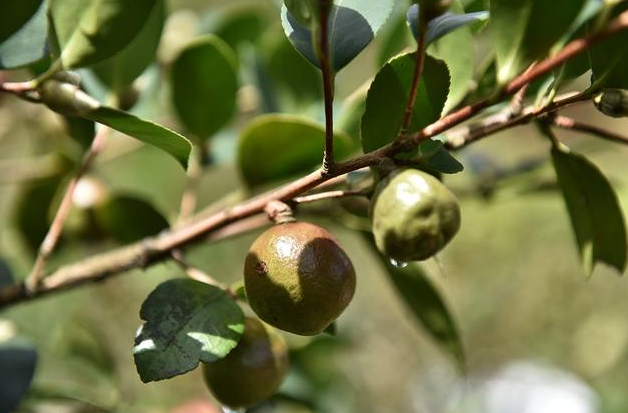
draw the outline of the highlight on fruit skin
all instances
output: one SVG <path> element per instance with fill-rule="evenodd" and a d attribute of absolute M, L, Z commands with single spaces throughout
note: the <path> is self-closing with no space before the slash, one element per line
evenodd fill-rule
<path fill-rule="evenodd" d="M 216 399 L 225 406 L 234 409 L 246 408 L 257 404 L 267 399 L 275 393 L 285 378 L 289 367 L 288 350 L 285 342 L 281 336 L 270 327 L 265 325 L 257 319 L 252 317 L 245 317 L 245 325 L 243 334 L 238 344 L 225 358 L 209 363 L 203 364 L 203 373 L 206 384 Z"/>
<path fill-rule="evenodd" d="M 377 247 L 386 256 L 398 262 L 420 261 L 430 258 L 448 244 L 460 228 L 460 211 L 457 199 L 453 193 L 431 174 L 415 169 L 397 169 L 384 178 L 377 187 L 371 202 L 372 229 Z"/>
<path fill-rule="evenodd" d="M 244 275 L 246 295 L 253 311 L 263 320 L 269 324 L 282 330 L 301 335 L 315 335 L 325 330 L 346 308 L 354 295 L 356 282 L 354 267 L 335 237 L 323 228 L 312 224 L 300 222 L 289 222 L 277 225 L 267 230 L 254 241 L 245 260 Z"/>

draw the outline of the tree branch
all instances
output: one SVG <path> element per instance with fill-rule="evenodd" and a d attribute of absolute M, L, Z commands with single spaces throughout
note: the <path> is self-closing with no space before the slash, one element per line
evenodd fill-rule
<path fill-rule="evenodd" d="M 552 119 L 552 124 L 558 127 L 569 130 L 574 131 L 588 133 L 613 142 L 625 144 L 628 144 L 628 136 L 621 135 L 611 131 L 592 125 L 582 123 L 568 117 L 562 116 L 557 116 Z"/>
<path fill-rule="evenodd" d="M 269 202 L 275 200 L 286 202 L 315 188 L 326 181 L 352 171 L 374 165 L 429 138 L 445 131 L 478 114 L 483 109 L 492 104 L 493 100 L 485 100 L 462 108 L 423 129 L 401 144 L 397 142 L 392 143 L 374 151 L 339 164 L 329 171 L 321 170 L 313 172 L 273 191 L 209 215 L 198 218 L 183 226 L 166 231 L 157 236 L 59 268 L 43 280 L 36 291 L 27 291 L 23 284 L 0 289 L 0 308 L 19 302 L 24 301 L 87 283 L 100 281 L 133 268 L 145 268 L 170 256 L 170 252 L 203 239 L 212 233 L 229 225 L 262 212 Z M 608 27 L 587 38 L 573 41 L 556 55 L 538 63 L 531 71 L 514 79 L 504 90 L 504 96 L 514 93 L 524 85 L 537 79 L 588 48 L 595 43 L 628 28 L 628 10 L 611 22 Z M 484 133 L 491 133 L 520 123 L 535 115 L 529 111 L 517 118 L 497 125 Z M 555 110 L 559 107 L 589 98 L 589 94 L 583 93 L 552 104 L 541 110 L 548 111 Z M 474 139 L 463 142 L 465 145 L 480 138 L 479 134 Z"/>
<path fill-rule="evenodd" d="M 319 59 L 321 66 L 324 96 L 325 116 L 325 149 L 323 161 L 323 172 L 326 173 L 333 169 L 335 165 L 335 160 L 333 142 L 333 138 L 334 134 L 333 129 L 333 116 L 334 84 L 334 74 L 332 68 L 332 63 L 330 58 L 329 35 L 328 18 L 332 6 L 325 0 L 319 2 L 320 20 L 320 40 L 319 49 L 320 47 Z"/>

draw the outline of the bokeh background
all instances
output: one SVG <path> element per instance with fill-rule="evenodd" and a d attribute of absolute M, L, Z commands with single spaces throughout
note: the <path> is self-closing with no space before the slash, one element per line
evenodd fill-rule
<path fill-rule="evenodd" d="M 309 338 L 287 336 L 293 352 L 293 369 L 279 396 L 254 410 L 260 412 L 559 413 L 620 413 L 628 410 L 628 280 L 600 266 L 588 281 L 581 269 L 569 221 L 548 157 L 550 145 L 533 127 L 521 127 L 484 140 L 456 154 L 467 170 L 444 180 L 460 197 L 463 217 L 462 231 L 437 259 L 424 264 L 428 274 L 448 304 L 460 330 L 467 357 L 467 373 L 463 376 L 430 338 L 397 295 L 380 262 L 352 221 L 333 203 L 300 210 L 302 218 L 324 225 L 341 240 L 356 268 L 359 283 L 354 300 L 338 322 L 338 335 Z M 213 412 L 218 408 L 203 384 L 199 370 L 164 382 L 141 384 L 131 356 L 134 334 L 141 321 L 137 313 L 144 298 L 163 280 L 184 275 L 176 265 L 167 262 L 145 270 L 132 271 L 97 285 L 91 285 L 10 308 L 0 313 L 0 341 L 18 335 L 37 346 L 39 359 L 33 386 L 19 412 Z M 251 80 L 251 67 L 257 55 L 268 59 L 272 81 L 279 91 L 275 110 L 322 118 L 318 87 L 308 82 L 317 76 L 289 47 L 279 23 L 277 1 L 170 0 L 170 12 L 155 65 L 137 82 L 143 92 L 134 112 L 178 129 L 168 95 L 167 67 L 180 48 L 200 33 L 214 32 L 233 37 L 220 26 L 227 17 L 254 10 L 259 22 L 238 46 L 241 68 L 240 115 L 212 141 L 213 164 L 203 172 L 199 195 L 200 206 L 243 196 L 234 160 L 238 131 L 254 116 L 270 108 Z M 18 278 L 28 273 L 37 241 L 42 235 L 67 176 L 68 165 L 80 158 L 80 147 L 68 137 L 59 118 L 45 108 L 0 95 L 0 255 Z M 167 155 L 115 133 L 90 175 L 85 191 L 103 190 L 146 203 L 117 218 L 122 227 L 133 226 L 134 213 L 146 218 L 146 205 L 171 222 L 175 219 L 186 175 Z M 241 280 L 244 255 L 259 231 L 214 244 L 201 243 L 188 249 L 187 259 L 222 282 Z M 566 144 L 590 158 L 614 184 L 625 212 L 628 207 L 627 148 L 580 134 L 558 132 Z M 120 240 L 94 241 L 80 232 L 86 218 L 76 210 L 52 266 L 114 247 Z M 376 71 L 384 41 L 377 40 L 337 78 L 338 102 L 360 90 Z M 605 118 L 587 103 L 564 112 L 578 119 L 628 134 L 628 122 Z M 490 45 L 481 33 L 475 57 L 478 67 Z M 404 15 L 400 7 L 384 34 Z M 586 87 L 586 77 L 570 85 L 574 89 Z"/>

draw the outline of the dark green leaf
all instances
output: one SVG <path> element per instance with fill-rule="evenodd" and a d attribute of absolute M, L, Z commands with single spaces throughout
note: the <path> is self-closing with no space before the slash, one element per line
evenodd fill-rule
<path fill-rule="evenodd" d="M 441 147 L 431 156 L 423 164 L 430 169 L 443 173 L 448 174 L 453 174 L 461 172 L 464 170 L 464 166 L 455 158 L 451 154 L 448 150 L 443 147 Z"/>
<path fill-rule="evenodd" d="M 392 142 L 397 136 L 401 127 L 405 110 L 409 97 L 415 64 L 415 53 L 401 55 L 387 63 L 376 76 L 368 92 L 365 111 L 361 122 L 362 145 L 365 152 L 370 152 Z M 409 131 L 416 131 L 432 123 L 440 118 L 449 92 L 449 73 L 445 64 L 430 57 L 426 57 L 422 79 L 419 84 L 417 98 Z"/>
<path fill-rule="evenodd" d="M 97 64 L 93 69 L 100 81 L 104 83 L 109 89 L 119 93 L 125 90 L 154 60 L 159 43 L 164 23 L 165 15 L 165 9 L 164 0 L 156 0 L 148 18 L 139 32 L 130 43 L 112 57 L 104 61 Z"/>
<path fill-rule="evenodd" d="M 497 74 L 499 83 L 504 84 L 521 72 L 534 61 L 546 55 L 555 44 L 568 33 L 584 6 L 587 0 L 491 0 L 490 5 L 491 25 L 491 31 L 496 53 L 498 68 Z"/>
<path fill-rule="evenodd" d="M 17 31 L 30 20 L 40 7 L 44 0 L 22 0 L 9 4 L 5 3 L 2 7 L 2 10 L 0 14 L 0 43 L 1 43 Z"/>
<path fill-rule="evenodd" d="M 189 279 L 173 279 L 159 285 L 142 304 L 140 316 L 145 323 L 139 330 L 135 340 L 134 355 L 136 367 L 142 381 L 147 382 L 166 379 L 191 371 L 201 362 L 212 362 L 225 356 L 237 345 L 244 328 L 243 322 L 244 318 L 242 311 L 234 301 L 220 288 Z"/>
<path fill-rule="evenodd" d="M 332 65 L 335 71 L 339 71 L 351 61 L 372 41 L 376 34 L 384 24 L 391 12 L 394 4 L 394 0 L 381 0 L 374 2 L 366 2 L 362 0 L 336 0 L 329 17 L 330 51 L 333 60 Z M 298 51 L 315 66 L 320 66 L 313 47 L 311 28 L 303 25 L 293 16 L 289 12 L 284 4 L 282 8 L 282 22 L 286 35 Z"/>
<path fill-rule="evenodd" d="M 75 140 L 86 150 L 91 144 L 96 132 L 95 124 L 92 120 L 71 116 L 63 116 L 65 123 L 67 132 L 70 137 Z"/>
<path fill-rule="evenodd" d="M 383 66 L 387 61 L 411 45 L 411 36 L 405 19 L 398 18 L 394 24 L 389 26 L 380 36 L 381 40 L 377 55 L 377 64 L 378 68 Z"/>
<path fill-rule="evenodd" d="M 412 263 L 403 268 L 392 265 L 391 262 L 377 253 L 388 271 L 389 276 L 398 293 L 415 316 L 417 320 L 436 341 L 458 364 L 461 370 L 465 371 L 465 363 L 464 348 L 455 322 L 439 292 L 430 281 L 420 265 Z"/>
<path fill-rule="evenodd" d="M 626 269 L 628 249 L 625 223 L 617 197 L 611 185 L 598 168 L 581 155 L 573 153 L 564 148 L 559 149 L 555 148 L 551 152 L 557 176 L 569 213 L 583 264 L 587 275 L 591 274 L 597 262 L 602 262 L 616 269 L 622 274 Z"/>
<path fill-rule="evenodd" d="M 426 45 L 435 41 L 451 32 L 474 23 L 487 20 L 489 16 L 489 12 L 484 11 L 462 14 L 458 14 L 447 12 L 429 21 L 426 34 Z M 414 36 L 418 38 L 418 26 L 419 8 L 418 4 L 413 4 L 410 8 L 407 14 L 407 20 Z"/>
<path fill-rule="evenodd" d="M 139 240 L 148 236 L 154 235 L 169 227 L 168 221 L 148 203 L 140 199 L 127 196 L 117 196 L 98 206 L 96 210 L 96 218 L 102 230 L 121 243 L 128 243 Z"/>
<path fill-rule="evenodd" d="M 161 149 L 173 156 L 184 168 L 187 168 L 188 160 L 191 150 L 191 144 L 185 137 L 162 126 L 152 122 L 144 120 L 125 112 L 105 106 L 101 106 L 83 116 L 94 121 L 108 126 L 118 131 Z"/>
<path fill-rule="evenodd" d="M 228 44 L 231 48 L 235 50 L 244 43 L 255 44 L 262 35 L 267 24 L 266 20 L 265 11 L 260 5 L 254 2 L 246 2 L 243 4 L 236 4 L 223 15 L 219 16 L 219 20 L 215 23 L 213 29 L 206 31 L 216 35 Z M 211 11 L 215 14 L 215 11 Z"/>
<path fill-rule="evenodd" d="M 27 392 L 29 388 L 34 375 L 37 362 L 37 354 L 36 349 L 26 342 L 19 340 L 12 340 L 0 344 L 0 412 L 13 412 L 18 406 L 20 402 Z"/>
<path fill-rule="evenodd" d="M 257 118 L 245 128 L 240 137 L 238 152 L 238 163 L 241 174 L 246 184 L 250 187 L 254 187 L 274 181 L 309 172 L 321 165 L 324 148 L 325 134 L 323 126 L 301 117 L 288 115 L 266 115 Z M 349 137 L 345 133 L 336 132 L 334 138 L 334 145 L 337 155 L 340 159 L 348 154 L 352 145 Z"/>
<path fill-rule="evenodd" d="M 238 87 L 236 56 L 229 46 L 215 35 L 205 35 L 192 43 L 185 48 L 173 63 L 171 72 L 171 76 L 173 101 L 179 117 L 190 132 L 203 139 L 209 138 L 228 123 L 234 114 L 236 107 L 236 95 Z"/>
<path fill-rule="evenodd" d="M 15 31 L 9 31 L 10 35 L 5 40 L 0 42 L 0 69 L 11 69 L 25 66 L 43 59 L 49 55 L 49 50 L 47 41 L 48 31 L 48 24 L 46 16 L 46 1 L 37 2 L 39 6 L 34 13 L 29 16 L 28 20 Z M 12 12 L 16 5 L 10 5 L 8 14 L 4 9 L 0 14 L 0 32 L 3 25 L 4 17 L 11 18 Z M 30 0 L 26 1 L 19 1 L 17 9 L 26 8 L 34 2 Z M 23 7 L 21 3 L 25 3 Z"/>
<path fill-rule="evenodd" d="M 123 49 L 135 38 L 148 20 L 158 0 L 136 0 L 132 1 L 124 0 L 49 0 L 49 13 L 56 39 L 61 64 L 67 69 L 91 65 L 107 59 Z"/>
<path fill-rule="evenodd" d="M 611 88 L 628 89 L 628 49 L 628 32 L 624 31 L 612 36 L 589 50 L 589 55 L 592 71 L 592 80 L 595 84 L 597 89 L 604 88 Z M 628 2 L 617 7 L 615 14 L 628 9 Z"/>

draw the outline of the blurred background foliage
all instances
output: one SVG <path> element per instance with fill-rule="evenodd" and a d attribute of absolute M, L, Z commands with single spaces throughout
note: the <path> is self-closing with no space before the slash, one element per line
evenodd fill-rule
<path fill-rule="evenodd" d="M 358 283 L 355 299 L 337 324 L 337 336 L 324 335 L 311 339 L 289 335 L 293 364 L 290 375 L 277 397 L 252 411 L 339 413 L 351 412 L 618 413 L 628 411 L 628 283 L 606 268 L 598 268 L 588 282 L 578 260 L 567 214 L 548 157 L 549 142 L 532 127 L 523 127 L 494 136 L 456 154 L 467 169 L 445 180 L 461 199 L 463 222 L 461 232 L 437 260 L 425 263 L 429 276 L 451 308 L 463 338 L 468 372 L 463 377 L 418 325 L 385 276 L 385 269 L 361 234 L 351 229 L 362 224 L 337 202 L 299 209 L 300 218 L 324 225 L 341 240 L 356 268 Z M 133 364 L 132 347 L 141 302 L 161 281 L 185 274 L 171 262 L 8 309 L 0 312 L 0 343 L 27 339 L 38 351 L 34 383 L 18 412 L 152 412 L 205 413 L 217 411 L 198 371 L 163 382 L 142 385 Z M 240 84 L 235 118 L 204 147 L 210 155 L 199 181 L 199 209 L 210 204 L 232 202 L 245 196 L 234 162 L 238 132 L 255 116 L 265 113 L 292 113 L 322 120 L 321 88 L 317 72 L 296 53 L 285 37 L 278 18 L 278 1 L 214 0 L 171 0 L 156 61 L 134 84 L 141 93 L 132 111 L 186 133 L 178 122 L 170 100 L 169 65 L 182 48 L 201 34 L 215 33 L 237 52 Z M 175 221 L 186 177 L 176 161 L 156 149 L 116 133 L 77 192 L 74 209 L 53 267 L 155 233 Z M 69 175 L 81 156 L 83 146 L 70 138 L 62 119 L 45 108 L 0 95 L 0 254 L 7 268 L 0 271 L 0 285 L 9 270 L 18 278 L 27 273 Z M 360 103 L 367 83 L 380 64 L 411 43 L 409 33 L 399 32 L 404 10 L 399 6 L 380 37 L 337 77 L 338 124 L 357 144 Z M 258 231 L 214 244 L 201 243 L 188 249 L 187 260 L 220 280 L 233 283 L 241 279 L 243 259 Z M 615 186 L 625 212 L 628 207 L 628 178 L 625 173 L 628 148 L 567 132 L 564 140 L 599 166 Z M 601 117 L 589 104 L 566 111 L 573 117 L 617 131 L 628 130 L 628 122 Z M 490 44 L 480 32 L 474 59 L 480 69 Z M 81 71 L 88 89 L 97 96 L 102 87 L 91 72 Z M 106 194 L 107 202 L 96 209 L 83 208 Z M 483 8 L 478 1 L 468 3 L 467 12 Z"/>

